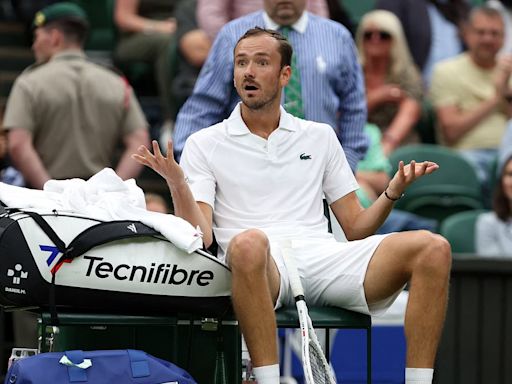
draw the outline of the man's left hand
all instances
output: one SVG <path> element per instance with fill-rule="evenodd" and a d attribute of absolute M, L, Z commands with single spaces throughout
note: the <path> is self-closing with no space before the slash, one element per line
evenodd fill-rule
<path fill-rule="evenodd" d="M 407 187 L 417 179 L 425 175 L 431 174 L 439 168 L 439 165 L 430 161 L 426 161 L 417 163 L 413 159 L 409 164 L 405 165 L 403 161 L 400 161 L 398 170 L 390 182 L 387 190 L 390 195 L 398 197 L 402 195 Z"/>

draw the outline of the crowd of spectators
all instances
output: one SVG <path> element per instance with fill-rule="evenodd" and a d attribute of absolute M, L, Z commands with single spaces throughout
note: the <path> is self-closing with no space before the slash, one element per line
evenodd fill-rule
<path fill-rule="evenodd" d="M 512 59 L 510 55 L 512 22 L 510 1 L 490 0 L 476 8 L 475 3 L 468 0 L 375 1 L 373 9 L 357 20 L 342 1 L 301 0 L 308 14 L 308 30 L 304 32 L 294 26 L 288 34 L 298 60 L 297 71 L 301 74 L 304 118 L 331 124 L 335 129 L 361 185 L 361 198 L 368 203 L 384 188 L 389 166 L 368 163 L 367 148 L 377 137 L 381 157 L 386 160 L 400 146 L 421 142 L 417 127 L 428 111 L 424 106 L 432 104 L 437 144 L 456 150 L 473 164 L 482 184 L 484 195 L 492 194 L 504 160 L 497 161 L 498 151 L 511 113 L 510 102 L 512 91 L 509 87 Z M 112 12 L 118 42 L 111 55 L 115 63 L 143 61 L 152 67 L 160 103 L 162 125 L 159 131 L 162 147 L 173 136 L 175 153 L 178 157 L 188 136 L 193 132 L 226 118 L 238 99 L 230 79 L 232 70 L 232 48 L 239 35 L 253 24 L 280 29 L 283 11 L 279 2 L 272 0 L 239 1 L 235 0 L 115 0 Z M 74 102 L 84 105 L 87 114 L 102 114 L 101 123 L 80 116 L 63 122 L 60 114 L 52 117 L 69 127 L 58 145 L 60 162 L 48 148 L 51 129 L 39 125 L 56 126 L 45 114 L 51 109 L 43 103 L 57 103 L 57 98 L 46 95 L 57 87 L 50 87 L 36 96 L 26 93 L 35 88 L 27 79 L 55 65 L 55 56 L 43 57 L 18 78 L 10 95 L 0 137 L 1 181 L 40 188 L 48 178 L 88 177 L 101 166 L 115 166 L 117 161 L 128 161 L 124 152 L 108 159 L 104 155 L 114 153 L 113 144 L 117 139 L 128 151 L 148 139 L 140 136 L 133 141 L 126 134 L 147 125 L 142 115 L 127 128 L 129 118 L 116 111 L 123 123 L 108 122 L 103 112 L 92 112 L 91 100 L 107 93 L 100 86 L 97 94 L 83 95 Z M 106 140 L 93 141 L 95 135 L 79 133 L 86 122 L 101 131 L 103 137 L 116 126 L 99 162 L 97 153 Z M 139 110 L 136 87 L 132 92 L 127 84 L 125 98 L 135 105 L 130 110 Z M 75 162 L 85 165 L 65 174 L 55 169 L 68 167 Z M 27 18 L 27 7 L 18 1 L 17 14 Z M 317 25 L 323 36 L 315 41 L 312 25 Z M 33 49 L 37 57 L 40 44 L 37 34 Z M 126 177 L 137 176 L 138 170 L 129 168 Z M 39 7 L 58 1 L 38 1 Z M 325 31 L 333 31 L 332 38 L 325 38 Z M 65 159 L 63 153 L 75 156 L 74 160 Z M 102 103 L 105 110 L 114 110 L 106 103 Z M 80 110 L 67 104 L 63 109 Z M 66 76 L 60 76 L 57 85 L 63 82 Z M 345 28 L 329 19 L 343 22 Z"/>
<path fill-rule="evenodd" d="M 512 256 L 512 5 L 512 1 L 491 0 L 477 7 L 468 0 L 376 0 L 374 9 L 363 15 L 354 28 L 341 1 L 313 0 L 295 0 L 289 3 L 269 0 L 115 0 L 112 12 L 118 42 L 111 56 L 116 63 L 144 62 L 151 68 L 159 97 L 161 114 L 159 133 L 161 147 L 165 150 L 167 140 L 173 137 L 175 156 L 179 157 L 187 139 L 192 133 L 228 118 L 239 99 L 233 80 L 233 48 L 244 31 L 255 26 L 278 30 L 289 39 L 294 49 L 291 71 L 300 74 L 298 88 L 292 89 L 292 80 L 284 90 L 283 101 L 287 110 L 292 95 L 297 91 L 301 97 L 298 116 L 332 126 L 359 184 L 358 197 L 364 207 L 370 206 L 389 186 L 391 167 L 389 156 L 401 146 L 422 142 L 417 129 L 428 104 L 433 106 L 437 144 L 457 151 L 474 167 L 485 197 L 493 194 L 492 207 L 477 220 L 475 242 L 477 254 L 488 256 Z M 30 26 L 34 34 L 33 50 L 36 62 L 19 76 L 13 86 L 0 127 L 0 181 L 40 189 L 49 178 L 89 177 L 104 167 L 113 167 L 122 178 L 138 177 L 142 167 L 129 156 L 149 141 L 148 123 L 138 99 L 138 93 L 123 76 L 89 61 L 84 47 L 87 30 L 95 25 L 76 4 L 50 1 L 54 6 L 35 14 Z M 438 230 L 438 222 L 406 212 L 393 210 L 379 233 L 419 229 Z M 147 209 L 165 213 L 171 211 L 165 199 L 149 191 L 146 195 Z M 298 20 L 290 26 L 287 19 Z"/>

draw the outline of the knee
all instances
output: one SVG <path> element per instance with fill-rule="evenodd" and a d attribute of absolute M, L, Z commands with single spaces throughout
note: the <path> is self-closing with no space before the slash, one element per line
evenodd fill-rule
<path fill-rule="evenodd" d="M 417 267 L 429 272 L 435 273 L 444 276 L 448 276 L 450 271 L 452 259 L 451 258 L 451 247 L 447 240 L 443 236 L 426 231 L 420 231 L 420 238 L 421 249 L 417 257 Z"/>
<path fill-rule="evenodd" d="M 269 251 L 269 244 L 268 239 L 262 231 L 255 229 L 251 229 L 243 232 L 234 237 L 231 241 L 228 248 L 227 257 L 230 266 L 233 270 L 250 272 L 261 268 L 266 268 L 267 258 Z"/>

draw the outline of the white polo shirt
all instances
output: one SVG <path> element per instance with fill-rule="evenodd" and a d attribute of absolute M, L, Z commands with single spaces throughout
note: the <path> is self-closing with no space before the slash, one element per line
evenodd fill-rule
<path fill-rule="evenodd" d="M 256 228 L 265 232 L 271 239 L 282 237 L 297 237 L 330 238 L 327 228 L 327 220 L 323 212 L 323 196 L 330 203 L 359 188 L 333 129 L 329 125 L 300 119 L 288 114 L 282 107 L 279 127 L 266 139 L 251 133 L 241 117 L 239 103 L 227 120 L 195 133 L 188 138 L 181 159 L 181 164 L 195 199 L 208 204 L 213 208 L 213 230 L 219 246 L 219 257 L 223 258 L 230 240 L 237 234 L 247 229 Z"/>

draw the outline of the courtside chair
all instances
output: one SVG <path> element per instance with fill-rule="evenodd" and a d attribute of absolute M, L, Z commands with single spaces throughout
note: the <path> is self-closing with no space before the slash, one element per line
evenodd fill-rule
<path fill-rule="evenodd" d="M 485 210 L 473 210 L 471 211 L 460 212 L 450 216 L 444 220 L 440 228 L 440 234 L 444 236 L 449 242 L 454 253 L 475 253 L 475 228 L 476 222 L 481 213 L 488 212 Z"/>
<path fill-rule="evenodd" d="M 417 144 L 400 147 L 390 155 L 393 176 L 397 170 L 400 159 L 406 164 L 413 160 L 419 162 L 427 160 L 436 162 L 440 167 L 437 171 L 419 179 L 409 186 L 405 194 L 396 204 L 396 208 L 412 212 L 425 217 L 436 219 L 440 223 L 447 217 L 458 212 L 484 208 L 481 186 L 472 165 L 456 151 L 439 145 L 429 144 Z"/>

